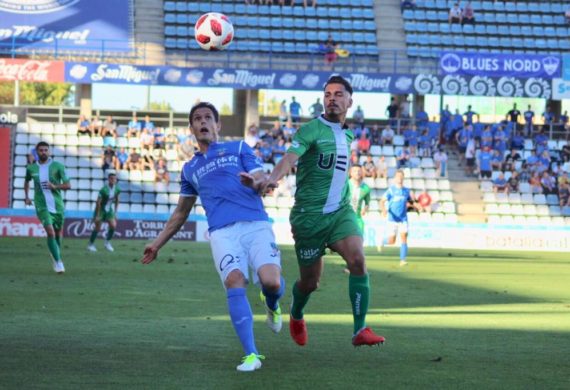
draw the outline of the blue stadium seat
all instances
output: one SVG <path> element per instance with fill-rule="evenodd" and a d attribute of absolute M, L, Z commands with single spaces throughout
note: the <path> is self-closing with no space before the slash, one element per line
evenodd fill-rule
<path fill-rule="evenodd" d="M 200 2 L 199 7 L 199 11 L 200 13 L 204 13 L 211 12 L 212 11 L 211 6 L 212 5 L 208 2 Z M 187 4 L 190 5 L 191 3 Z"/>
<path fill-rule="evenodd" d="M 294 33 L 293 37 L 295 41 L 305 41 L 306 39 L 306 31 L 304 30 L 295 30 Z"/>
<path fill-rule="evenodd" d="M 247 25 L 250 27 L 256 27 L 259 25 L 259 21 L 258 16 L 248 16 L 247 19 Z"/>
<path fill-rule="evenodd" d="M 497 25 L 487 25 L 486 28 L 486 34 L 489 35 L 494 36 L 498 35 L 498 29 Z"/>
<path fill-rule="evenodd" d="M 259 51 L 265 52 L 269 52 L 271 49 L 271 43 L 268 41 L 264 40 L 259 42 Z"/>
<path fill-rule="evenodd" d="M 341 41 L 347 43 L 355 41 L 360 42 L 362 42 L 362 39 L 358 40 L 358 41 L 353 38 L 353 34 L 349 32 L 342 32 L 341 35 Z M 359 38 L 363 38 L 363 37 L 362 33 L 357 33 L 355 34 L 359 34 Z"/>
<path fill-rule="evenodd" d="M 562 50 L 570 50 L 570 40 L 566 39 L 559 39 L 558 44 L 559 42 L 559 48 Z"/>
<path fill-rule="evenodd" d="M 329 28 L 333 30 L 339 30 L 342 28 L 341 21 L 338 19 L 330 19 L 329 22 Z"/>
<path fill-rule="evenodd" d="M 501 24 L 507 24 L 508 22 L 507 15 L 502 13 L 500 14 L 496 14 L 495 21 L 496 23 Z"/>
<path fill-rule="evenodd" d="M 223 3 L 222 6 L 222 13 L 229 15 L 234 14 L 235 11 L 234 4 L 228 3 Z"/>
<path fill-rule="evenodd" d="M 416 31 L 416 23 L 411 21 L 409 21 L 404 23 L 404 28 L 406 32 L 412 32 Z M 356 21 L 354 22 L 358 22 L 360 21 Z"/>
<path fill-rule="evenodd" d="M 512 46 L 512 39 L 508 37 L 501 37 L 500 40 L 500 46 L 504 48 L 511 48 Z"/>
<path fill-rule="evenodd" d="M 541 2 L 541 4 L 537 3 L 528 3 L 528 12 L 531 13 L 539 13 L 540 11 L 540 9 L 544 2 Z"/>
<path fill-rule="evenodd" d="M 295 44 L 291 42 L 285 42 L 283 45 L 283 51 L 287 53 L 294 53 L 295 51 Z"/>
<path fill-rule="evenodd" d="M 466 36 L 465 38 L 465 42 L 466 46 L 471 47 L 473 47 L 477 46 L 477 38 L 476 38 L 472 36 Z"/>
<path fill-rule="evenodd" d="M 542 15 L 542 24 L 549 26 L 554 25 L 555 23 L 554 19 L 552 15 Z"/>
<path fill-rule="evenodd" d="M 303 42 L 296 42 L 295 45 L 295 52 L 298 53 L 302 53 L 302 54 L 310 52 L 307 44 Z"/>
<path fill-rule="evenodd" d="M 544 37 L 545 33 L 545 31 L 543 27 L 541 26 L 536 26 L 532 28 L 533 32 L 533 35 L 536 37 Z"/>
<path fill-rule="evenodd" d="M 176 3 L 172 1 L 165 1 L 164 4 L 164 8 L 163 6 L 164 11 L 171 12 L 175 11 L 176 9 Z"/>
<path fill-rule="evenodd" d="M 488 47 L 489 45 L 488 39 L 486 36 L 482 36 L 477 38 L 477 46 L 482 47 Z"/>
<path fill-rule="evenodd" d="M 444 34 L 448 34 L 451 32 L 451 28 L 449 24 L 450 23 L 440 23 L 439 26 L 439 32 L 443 33 Z M 418 31 L 421 31 L 419 28 Z"/>
<path fill-rule="evenodd" d="M 429 35 L 429 38 L 428 43 L 431 45 L 441 45 L 442 41 L 441 40 L 441 36 L 439 35 L 431 34 L 433 35 Z"/>
<path fill-rule="evenodd" d="M 281 7 L 281 14 L 284 16 L 292 16 L 293 14 L 293 12 L 292 7 L 288 7 L 288 6 L 286 7 Z"/>
<path fill-rule="evenodd" d="M 551 6 L 551 13 L 556 14 L 563 14 L 565 11 L 561 3 L 552 3 Z"/>
<path fill-rule="evenodd" d="M 304 12 L 304 8 L 300 7 L 294 7 L 293 12 L 293 16 L 297 17 L 301 17 L 300 18 L 305 16 Z"/>
<path fill-rule="evenodd" d="M 451 33 L 454 34 L 461 34 L 462 32 L 462 28 L 460 24 L 452 24 L 451 27 Z"/>
<path fill-rule="evenodd" d="M 516 5 L 517 12 L 521 13 L 525 13 L 528 12 L 528 6 L 526 2 L 524 2 L 520 1 L 522 2 L 517 2 Z"/>
<path fill-rule="evenodd" d="M 498 35 L 502 35 L 504 36 L 506 35 L 510 35 L 510 30 L 509 26 L 505 25 L 499 25 L 499 26 L 497 31 Z"/>
<path fill-rule="evenodd" d="M 259 32 L 259 39 L 264 40 L 270 40 L 271 38 L 271 30 L 269 29 L 260 29 Z"/>
<path fill-rule="evenodd" d="M 186 2 L 182 1 L 178 1 L 176 4 L 175 10 L 178 12 L 186 12 L 187 10 L 187 6 Z"/>
<path fill-rule="evenodd" d="M 258 23 L 260 27 L 270 27 L 271 25 L 271 21 L 269 17 L 259 17 L 258 19 Z"/>
<path fill-rule="evenodd" d="M 528 26 L 522 26 L 521 29 L 521 35 L 526 36 L 532 36 L 533 34 L 533 32 L 532 27 Z"/>
<path fill-rule="evenodd" d="M 272 17 L 271 20 L 271 26 L 275 28 L 279 28 L 283 27 L 283 21 L 281 17 Z"/>
<path fill-rule="evenodd" d="M 521 25 L 526 25 L 530 24 L 530 16 L 527 14 L 520 14 L 518 17 L 518 23 Z M 517 4 L 519 4 L 518 2 Z"/>
<path fill-rule="evenodd" d="M 553 27 L 545 27 L 544 30 L 544 35 L 548 37 L 555 37 L 556 35 L 556 29 Z"/>
<path fill-rule="evenodd" d="M 331 31 L 333 32 L 329 32 L 329 33 L 332 37 L 335 42 L 338 42 L 342 40 L 342 36 L 340 32 L 336 31 Z"/>
<path fill-rule="evenodd" d="M 570 29 L 569 29 L 565 27 L 558 27 L 557 26 L 556 31 L 557 36 L 561 38 L 570 36 Z"/>
<path fill-rule="evenodd" d="M 542 19 L 540 15 L 532 14 L 530 17 L 530 23 L 534 25 L 538 25 L 542 24 Z"/>
<path fill-rule="evenodd" d="M 368 31 L 374 31 L 376 30 L 376 26 L 374 21 L 366 20 L 368 21 L 364 21 L 364 29 Z"/>
<path fill-rule="evenodd" d="M 455 46 L 459 46 L 461 47 L 465 46 L 465 40 L 463 36 L 461 35 L 457 35 L 453 37 L 453 43 Z"/>
<path fill-rule="evenodd" d="M 407 34 L 406 37 L 406 43 L 409 44 L 417 44 L 418 42 L 418 38 L 416 34 Z"/>
<path fill-rule="evenodd" d="M 235 10 L 234 12 L 238 15 L 244 15 L 246 12 L 246 8 L 245 4 L 235 4 Z"/>
<path fill-rule="evenodd" d="M 560 49 L 557 39 L 548 39 L 547 38 L 546 43 L 548 49 L 556 51 Z"/>
<path fill-rule="evenodd" d="M 514 38 L 513 37 L 512 42 L 513 47 L 517 48 L 521 48 L 524 47 L 524 42 L 522 38 Z"/>
<path fill-rule="evenodd" d="M 186 26 L 178 26 L 176 29 L 176 35 L 182 37 L 187 37 L 188 35 L 188 27 Z"/>
<path fill-rule="evenodd" d="M 482 10 L 487 11 L 493 11 L 494 9 L 493 2 L 489 1 L 483 1 L 481 7 Z"/>
<path fill-rule="evenodd" d="M 164 22 L 167 24 L 172 24 L 176 23 L 176 14 L 172 13 L 166 13 L 164 16 Z"/>
<path fill-rule="evenodd" d="M 314 31 L 308 30 L 306 33 L 306 37 L 309 42 L 317 42 L 318 40 L 318 35 L 316 31 Z"/>
<path fill-rule="evenodd" d="M 351 13 L 351 17 L 354 19 L 362 19 L 364 16 L 363 10 L 360 8 L 352 8 Z"/>
<path fill-rule="evenodd" d="M 288 28 L 290 29 L 294 27 L 294 22 L 293 18 L 283 18 L 283 26 L 284 28 Z"/>
<path fill-rule="evenodd" d="M 445 0 L 436 0 L 435 4 L 435 8 L 440 9 L 446 9 L 448 8 L 447 3 Z"/>
<path fill-rule="evenodd" d="M 483 20 L 485 23 L 492 24 L 496 23 L 495 13 L 485 13 L 483 17 Z"/>
<path fill-rule="evenodd" d="M 310 18 L 306 20 L 306 25 L 307 29 L 311 30 L 315 30 L 318 28 L 317 19 L 311 18 Z"/>
<path fill-rule="evenodd" d="M 173 49 L 176 48 L 176 39 L 172 38 L 166 38 L 165 41 L 165 47 L 169 49 Z"/>
<path fill-rule="evenodd" d="M 436 5 L 435 1 L 431 0 L 425 0 L 423 3 L 423 7 L 426 8 L 430 9 L 437 8 Z"/>
<path fill-rule="evenodd" d="M 452 36 L 448 35 L 442 35 L 441 38 L 441 42 L 443 46 L 451 46 L 453 45 L 453 41 Z"/>
<path fill-rule="evenodd" d="M 328 17 L 331 18 L 339 18 L 340 16 L 340 9 L 336 7 L 330 7 L 328 10 Z"/>
<path fill-rule="evenodd" d="M 257 15 L 259 14 L 258 9 L 260 8 L 256 5 L 254 4 L 250 4 L 246 6 L 245 13 L 249 15 Z"/>
<path fill-rule="evenodd" d="M 423 27 L 427 27 L 427 31 L 431 33 L 438 33 L 440 32 L 439 25 L 438 23 L 428 23 Z M 420 30 L 421 32 L 425 32 L 426 30 L 425 28 Z"/>
<path fill-rule="evenodd" d="M 510 1 L 505 3 L 505 11 L 510 12 L 508 13 L 516 12 L 516 3 Z"/>
<path fill-rule="evenodd" d="M 270 13 L 270 9 L 268 5 L 259 5 L 258 8 L 258 14 L 261 15 L 269 15 Z"/>
<path fill-rule="evenodd" d="M 353 30 L 360 31 L 364 31 L 364 21 L 360 20 L 353 20 L 352 22 L 352 26 Z"/>
<path fill-rule="evenodd" d="M 416 19 L 414 11 L 409 9 L 405 9 L 407 10 L 404 10 L 403 15 L 404 20 L 411 20 Z"/>
<path fill-rule="evenodd" d="M 493 36 L 488 38 L 488 43 L 489 47 L 495 48 L 499 47 L 500 42 L 498 37 Z"/>
<path fill-rule="evenodd" d="M 379 55 L 379 50 L 377 46 L 375 45 L 366 45 L 366 54 L 369 55 L 375 56 Z"/>
<path fill-rule="evenodd" d="M 179 24 L 188 24 L 188 18 L 187 14 L 177 14 L 176 17 L 176 23 Z"/>
<path fill-rule="evenodd" d="M 353 16 L 352 15 L 350 11 L 351 10 L 343 9 L 342 8 L 342 13 L 340 9 L 339 10 L 339 15 L 341 19 L 349 19 Z"/>
<path fill-rule="evenodd" d="M 251 29 L 247 29 L 247 39 L 254 40 L 258 40 L 259 38 L 259 29 L 255 28 L 249 28 Z"/>
<path fill-rule="evenodd" d="M 277 5 L 271 5 L 270 8 L 270 15 L 275 16 L 280 16 L 281 14 L 281 7 Z"/>
<path fill-rule="evenodd" d="M 329 20 L 327 19 L 319 19 L 318 22 L 318 28 L 322 30 L 328 30 L 329 28 Z"/>
<path fill-rule="evenodd" d="M 536 47 L 536 44 L 534 39 L 532 38 L 525 38 L 524 41 L 524 45 L 525 49 L 532 49 Z"/>
<path fill-rule="evenodd" d="M 188 47 L 188 40 L 184 38 L 178 38 L 176 42 L 176 48 L 179 49 L 187 49 Z M 194 41 L 193 39 L 192 41 Z"/>
<path fill-rule="evenodd" d="M 486 33 L 486 29 L 484 25 L 479 24 L 475 26 L 475 34 L 480 35 L 485 35 Z"/>
<path fill-rule="evenodd" d="M 521 27 L 517 25 L 514 25 L 509 27 L 510 33 L 510 35 L 516 36 L 520 36 L 521 34 Z"/>
<path fill-rule="evenodd" d="M 563 15 L 557 15 L 553 16 L 553 24 L 556 25 L 565 25 L 566 23 L 565 16 Z"/>
<path fill-rule="evenodd" d="M 376 35 L 373 33 L 364 33 L 364 42 L 368 44 L 372 44 L 376 45 L 377 41 L 376 39 Z"/>
<path fill-rule="evenodd" d="M 306 27 L 306 19 L 302 18 L 295 18 L 294 21 L 294 28 L 299 29 L 305 29 Z"/>
<path fill-rule="evenodd" d="M 166 36 L 175 36 L 176 34 L 176 27 L 174 26 L 166 26 L 164 32 Z"/>
<path fill-rule="evenodd" d="M 505 4 L 502 2 L 494 2 L 493 7 L 496 12 L 501 12 L 505 11 Z"/>
<path fill-rule="evenodd" d="M 283 39 L 283 30 L 277 29 L 273 29 L 275 30 L 271 30 L 270 34 L 272 40 L 278 41 Z"/>
<path fill-rule="evenodd" d="M 426 11 L 426 19 L 429 21 L 436 21 L 438 20 L 437 16 L 437 12 L 435 11 Z"/>
<path fill-rule="evenodd" d="M 317 32 L 318 36 L 318 40 L 319 42 L 323 42 L 327 40 L 328 38 L 329 33 L 326 31 L 321 31 Z"/>
<path fill-rule="evenodd" d="M 214 3 L 212 3 L 211 6 L 211 12 L 223 13 L 223 8 L 222 4 Z"/>
<path fill-rule="evenodd" d="M 422 10 L 415 10 L 414 12 L 413 10 L 414 16 L 413 18 L 417 20 L 426 20 L 426 12 Z"/>
<path fill-rule="evenodd" d="M 547 44 L 545 39 L 537 39 L 535 40 L 536 48 L 539 49 L 547 49 Z"/>
<path fill-rule="evenodd" d="M 304 16 L 308 18 L 312 18 L 317 17 L 317 12 L 315 8 L 311 7 L 306 7 L 308 8 L 304 9 Z"/>
<path fill-rule="evenodd" d="M 248 18 L 245 16 L 240 15 L 234 18 L 233 17 L 233 21 L 234 25 L 239 27 L 240 26 L 242 27 L 247 26 Z"/>
<path fill-rule="evenodd" d="M 374 4 L 373 1 L 375 0 L 361 0 L 362 6 L 368 8 L 372 8 Z"/>
<path fill-rule="evenodd" d="M 474 30 L 475 30 L 474 26 L 471 24 L 467 24 L 463 26 L 463 33 L 466 34 L 474 34 Z"/>

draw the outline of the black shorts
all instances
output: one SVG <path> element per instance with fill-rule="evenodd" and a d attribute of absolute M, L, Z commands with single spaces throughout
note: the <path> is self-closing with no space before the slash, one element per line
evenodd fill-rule
<path fill-rule="evenodd" d="M 467 158 L 466 161 L 467 166 L 469 167 L 473 167 L 475 164 L 475 158 Z"/>
<path fill-rule="evenodd" d="M 492 176 L 492 171 L 480 171 L 481 177 L 484 178 L 491 178 Z"/>
<path fill-rule="evenodd" d="M 459 146 L 459 150 L 461 153 L 465 153 L 466 151 L 466 146 Z"/>

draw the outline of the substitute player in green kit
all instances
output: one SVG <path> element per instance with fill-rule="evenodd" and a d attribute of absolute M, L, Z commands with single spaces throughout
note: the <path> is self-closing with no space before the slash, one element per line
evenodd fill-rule
<path fill-rule="evenodd" d="M 115 172 L 108 172 L 108 180 L 107 184 L 103 186 L 99 192 L 94 213 L 94 228 L 91 234 L 87 249 L 92 252 L 98 251 L 94 244 L 94 243 L 103 223 L 108 223 L 108 230 L 105 238 L 104 245 L 108 251 L 113 252 L 114 250 L 111 244 L 111 240 L 114 234 L 116 227 L 116 213 L 118 209 L 120 189 L 117 184 L 117 177 Z"/>
<path fill-rule="evenodd" d="M 50 147 L 48 143 L 42 141 L 36 145 L 37 161 L 27 166 L 24 187 L 26 205 L 31 205 L 32 201 L 29 197 L 29 182 L 33 180 L 34 184 L 34 203 L 37 216 L 44 227 L 47 235 L 47 240 L 48 248 L 52 258 L 54 271 L 61 274 L 65 272 L 64 266 L 61 256 L 61 246 L 64 221 L 64 203 L 61 190 L 62 192 L 71 188 L 69 180 L 66 175 L 64 165 L 51 159 L 50 154 Z"/>
<path fill-rule="evenodd" d="M 297 186 L 294 206 L 291 211 L 290 219 L 300 272 L 300 276 L 293 287 L 293 299 L 290 316 L 290 334 L 294 341 L 301 346 L 307 344 L 308 336 L 303 311 L 312 292 L 317 289 L 323 269 L 323 256 L 327 247 L 340 254 L 345 261 L 350 272 L 349 281 L 349 293 L 354 321 L 353 346 L 381 344 L 385 341 L 384 337 L 376 335 L 365 323 L 369 303 L 370 289 L 363 248 L 363 240 L 355 212 L 352 208 L 348 177 L 350 146 L 354 134 L 345 126 L 346 113 L 352 104 L 352 87 L 342 76 L 333 76 L 326 83 L 324 92 L 325 114 L 300 127 L 293 139 L 291 147 L 273 171 L 270 177 L 257 181 L 242 173 L 242 184 L 250 183 L 252 187 L 263 193 L 277 185 L 278 181 L 291 171 L 298 161 Z"/>
<path fill-rule="evenodd" d="M 351 204 L 356 214 L 357 222 L 362 234 L 364 234 L 364 222 L 363 218 L 366 214 L 368 210 L 371 198 L 371 189 L 367 184 L 363 182 L 363 176 L 362 167 L 357 164 L 350 167 L 350 177 L 349 184 L 351 192 Z"/>

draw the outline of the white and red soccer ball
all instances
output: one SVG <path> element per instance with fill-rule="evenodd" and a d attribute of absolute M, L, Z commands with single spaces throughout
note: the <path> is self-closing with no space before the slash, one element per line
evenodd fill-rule
<path fill-rule="evenodd" d="M 226 15 L 219 13 L 212 12 L 202 15 L 195 24 L 195 38 L 200 47 L 205 50 L 222 50 L 229 46 L 233 40 L 234 35 L 234 31 L 232 23 Z"/>

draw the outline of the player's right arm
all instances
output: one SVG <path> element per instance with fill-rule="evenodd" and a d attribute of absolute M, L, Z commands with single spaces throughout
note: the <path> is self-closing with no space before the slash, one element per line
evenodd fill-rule
<path fill-rule="evenodd" d="M 196 201 L 196 196 L 180 196 L 176 209 L 169 219 L 165 227 L 154 241 L 146 246 L 144 251 L 144 255 L 141 261 L 144 264 L 148 264 L 155 260 L 159 251 L 180 229 L 186 221 Z"/>
<path fill-rule="evenodd" d="M 25 199 L 24 201 L 27 206 L 32 205 L 32 202 L 30 198 L 29 197 L 29 184 L 32 179 L 30 171 L 27 168 L 25 177 L 24 188 Z"/>

